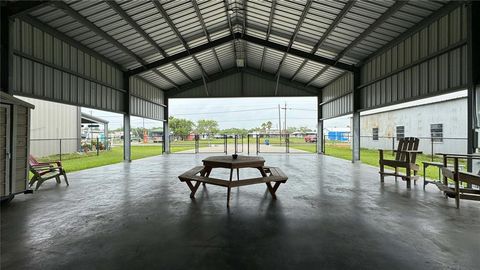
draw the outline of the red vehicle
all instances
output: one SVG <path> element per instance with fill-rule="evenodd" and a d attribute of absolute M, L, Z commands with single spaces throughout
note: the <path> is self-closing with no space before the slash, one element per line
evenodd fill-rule
<path fill-rule="evenodd" d="M 308 142 L 313 143 L 317 142 L 317 135 L 315 134 L 309 134 L 304 137 L 305 142 Z"/>

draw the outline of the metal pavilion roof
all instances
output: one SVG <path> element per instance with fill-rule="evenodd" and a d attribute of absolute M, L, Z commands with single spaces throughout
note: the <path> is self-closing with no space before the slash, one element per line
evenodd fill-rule
<path fill-rule="evenodd" d="M 346 65 L 359 64 L 387 44 L 448 3 L 448 1 L 396 1 L 390 0 L 366 1 L 328 0 L 288 1 L 284 0 L 262 1 L 230 0 L 217 1 L 197 0 L 188 1 L 178 0 L 167 1 L 151 0 L 127 1 L 78 1 L 67 0 L 51 2 L 25 15 L 31 20 L 39 21 L 61 32 L 116 63 L 125 70 L 135 70 L 143 78 L 166 90 L 178 88 L 199 80 L 208 82 L 209 76 L 216 75 L 230 69 L 243 66 L 269 73 L 310 86 L 321 88 L 345 72 L 342 68 L 334 67 L 317 59 L 325 59 Z M 173 57 L 174 61 L 161 62 Z"/>

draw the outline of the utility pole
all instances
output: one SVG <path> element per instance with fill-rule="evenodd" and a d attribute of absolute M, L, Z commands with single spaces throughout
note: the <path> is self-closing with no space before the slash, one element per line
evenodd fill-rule
<path fill-rule="evenodd" d="M 285 101 L 285 105 L 284 110 L 285 110 L 284 115 L 284 124 L 285 134 L 289 133 L 287 131 L 287 105 Z"/>
<path fill-rule="evenodd" d="M 282 137 L 281 136 L 282 132 L 281 127 L 281 108 L 279 103 L 278 106 L 278 111 L 279 127 L 280 143 L 280 145 L 282 141 L 281 139 Z"/>

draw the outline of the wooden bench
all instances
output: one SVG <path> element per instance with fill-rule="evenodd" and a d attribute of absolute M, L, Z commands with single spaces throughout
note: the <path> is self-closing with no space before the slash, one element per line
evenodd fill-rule
<path fill-rule="evenodd" d="M 438 183 L 441 183 L 441 170 L 444 166 L 443 162 L 424 161 L 423 164 L 423 178 L 424 182 L 423 187 L 425 190 L 425 186 L 428 184 L 434 184 L 438 186 Z M 433 166 L 438 168 L 438 174 L 439 176 L 438 181 L 428 181 L 426 178 L 426 170 L 429 166 Z M 464 166 L 459 164 L 459 168 L 464 168 Z"/>
<path fill-rule="evenodd" d="M 468 188 L 464 188 L 460 186 L 461 182 L 468 184 L 470 186 L 475 185 L 480 187 L 480 175 L 474 174 L 475 173 L 464 172 L 459 170 L 459 157 L 453 156 L 454 160 L 454 164 L 453 168 L 447 167 L 443 167 L 442 172 L 444 179 L 443 183 L 439 182 L 435 183 L 437 186 L 447 197 L 454 198 L 456 203 L 456 208 L 459 208 L 460 203 L 460 199 L 473 200 L 480 201 L 480 189 Z M 454 180 L 454 186 L 450 187 L 448 184 L 448 179 Z"/>
<path fill-rule="evenodd" d="M 201 183 L 208 184 L 225 187 L 229 189 L 235 187 L 257 184 L 265 183 L 273 199 L 277 199 L 275 193 L 281 183 L 286 183 L 288 178 L 283 172 L 280 168 L 274 167 L 262 167 L 263 173 L 261 174 L 266 176 L 256 178 L 244 179 L 233 181 L 215 178 L 206 176 L 207 174 L 204 166 L 197 166 L 185 172 L 178 177 L 181 182 L 185 182 L 191 190 L 190 198 L 194 198 L 196 192 Z M 229 206 L 229 201 L 227 197 L 227 206 Z M 270 183 L 275 182 L 273 186 Z M 192 181 L 196 182 L 194 185 Z"/>

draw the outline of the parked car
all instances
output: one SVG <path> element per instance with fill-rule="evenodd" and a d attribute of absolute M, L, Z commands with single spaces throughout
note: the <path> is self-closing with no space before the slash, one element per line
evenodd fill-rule
<path fill-rule="evenodd" d="M 317 136 L 315 135 L 306 135 L 304 138 L 305 142 L 308 142 L 313 143 L 317 142 Z"/>

